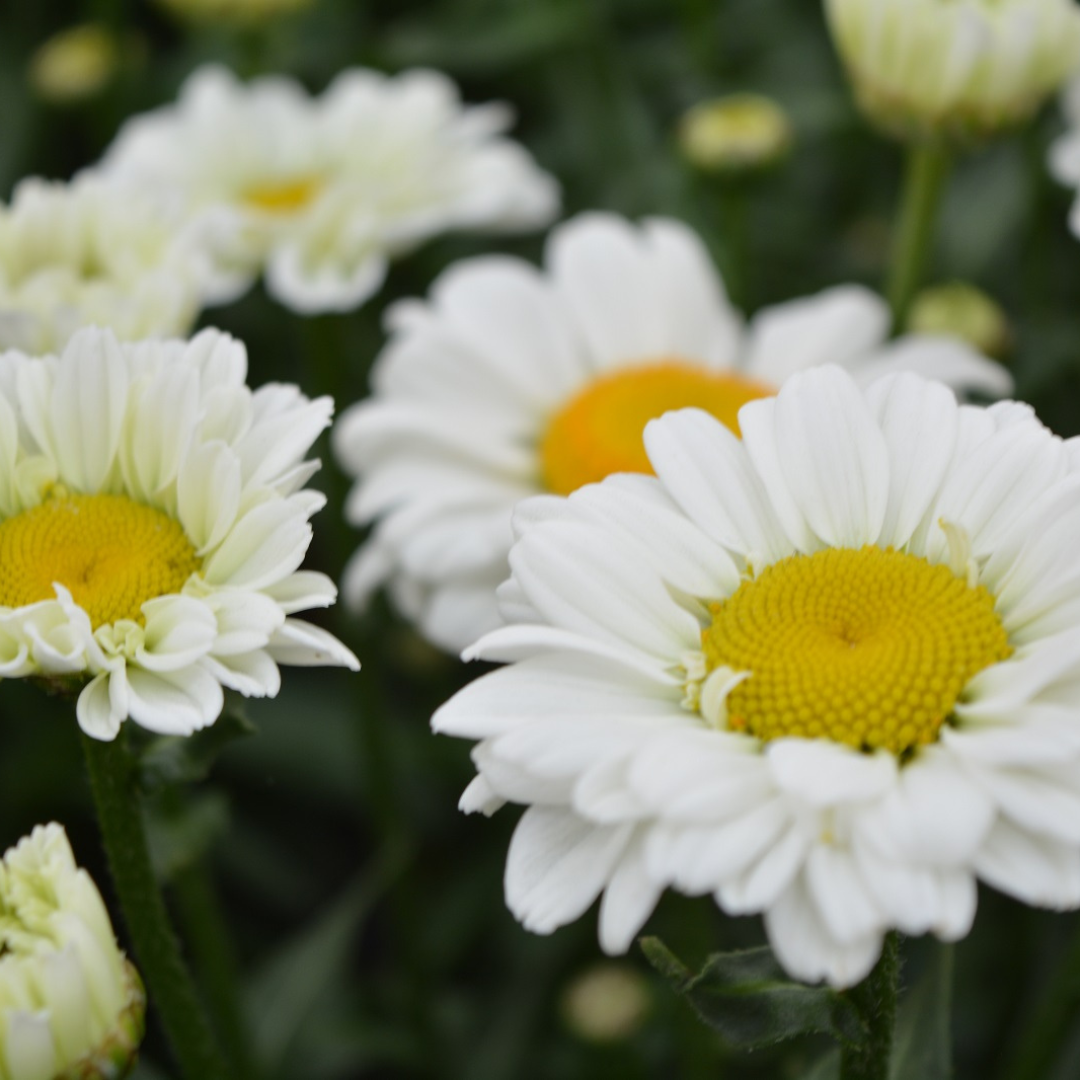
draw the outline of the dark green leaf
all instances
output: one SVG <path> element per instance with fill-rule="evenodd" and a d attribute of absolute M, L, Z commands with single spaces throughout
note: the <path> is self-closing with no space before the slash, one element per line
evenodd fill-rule
<path fill-rule="evenodd" d="M 702 1020 L 719 1033 L 732 1047 L 746 1049 L 767 1046 L 804 1033 L 827 1033 L 847 1043 L 860 1043 L 865 1037 L 865 1026 L 855 1006 L 846 996 L 824 987 L 811 987 L 789 980 L 767 947 L 711 956 L 700 973 L 694 974 L 656 938 L 646 938 L 640 943 L 649 961 L 687 999 Z"/>
<path fill-rule="evenodd" d="M 929 965 L 917 984 L 907 995 L 901 1006 L 895 1038 L 890 1080 L 948 1080 L 953 1075 L 951 1063 L 951 996 L 953 949 L 952 945 L 940 945 L 935 948 Z"/>

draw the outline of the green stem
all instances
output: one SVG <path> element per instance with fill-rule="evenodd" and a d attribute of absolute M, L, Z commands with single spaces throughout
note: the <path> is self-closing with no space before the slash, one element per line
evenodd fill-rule
<path fill-rule="evenodd" d="M 135 782 L 134 767 L 121 736 L 112 742 L 101 742 L 82 735 L 82 739 L 99 825 L 115 886 L 141 973 L 147 985 L 151 1003 L 156 1007 L 185 1080 L 229 1080 L 229 1074 L 185 964 L 152 869 L 148 844 Z"/>
<path fill-rule="evenodd" d="M 1075 1020 L 1080 1004 L 1080 931 L 1078 931 L 1068 946 L 1057 969 L 1053 973 L 1044 991 L 1038 998 L 1021 1029 L 1022 1033 L 999 1074 L 1002 1080 L 1040 1080 L 1049 1075 L 1056 1054 Z"/>
<path fill-rule="evenodd" d="M 840 1080 L 888 1080 L 897 1006 L 899 971 L 899 937 L 894 931 L 886 937 L 880 959 L 868 977 L 848 993 L 859 1009 L 867 1025 L 869 1034 L 865 1042 L 857 1045 L 848 1044 L 842 1047 Z"/>
<path fill-rule="evenodd" d="M 939 201 L 950 169 L 950 159 L 947 151 L 937 143 L 915 144 L 909 150 L 900 210 L 894 238 L 888 289 L 888 296 L 893 315 L 895 332 L 902 329 L 912 300 L 924 277 L 931 246 Z"/>
<path fill-rule="evenodd" d="M 196 973 L 215 1021 L 215 1025 L 233 1068 L 233 1075 L 239 1080 L 250 1080 L 255 1074 L 250 1052 L 249 1039 L 238 990 L 237 964 L 230 934 L 222 915 L 212 875 L 203 861 L 197 860 L 178 872 L 171 883 L 186 940 L 190 947 Z"/>

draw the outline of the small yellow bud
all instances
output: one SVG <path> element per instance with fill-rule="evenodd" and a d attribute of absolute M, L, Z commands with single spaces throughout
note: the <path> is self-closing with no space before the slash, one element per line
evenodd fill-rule
<path fill-rule="evenodd" d="M 688 110 L 680 122 L 678 132 L 679 145 L 685 159 L 696 168 L 713 173 L 740 173 L 766 168 L 785 156 L 793 141 L 793 132 L 786 113 L 776 102 L 762 95 L 744 93 L 702 101 Z"/>
<path fill-rule="evenodd" d="M 33 55 L 29 69 L 30 83 L 40 98 L 53 104 L 66 105 L 89 99 L 102 91 L 116 74 L 120 59 L 120 49 L 116 38 L 107 28 L 98 24 L 88 23 L 70 27 L 50 37 Z"/>
<path fill-rule="evenodd" d="M 650 1010 L 652 1002 L 647 981 L 628 964 L 602 963 L 584 970 L 570 983 L 562 995 L 561 1010 L 566 1025 L 579 1037 L 594 1042 L 613 1042 L 627 1039 L 637 1031 Z"/>
<path fill-rule="evenodd" d="M 913 333 L 938 334 L 958 337 L 986 355 L 999 359 L 1009 351 L 1012 335 L 1005 313 L 997 302 L 977 288 L 963 282 L 954 282 L 925 289 L 916 298 L 908 315 L 906 329 Z"/>

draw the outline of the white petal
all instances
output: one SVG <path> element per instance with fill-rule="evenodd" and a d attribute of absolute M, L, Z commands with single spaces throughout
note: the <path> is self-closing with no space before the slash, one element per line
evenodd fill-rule
<path fill-rule="evenodd" d="M 601 641 L 630 646 L 649 656 L 675 658 L 700 645 L 700 626 L 696 619 L 674 602 L 660 580 L 646 564 L 607 530 L 568 522 L 546 524 L 530 530 L 511 551 L 510 562 L 515 576 L 533 605 L 553 626 L 598 637 Z"/>
<path fill-rule="evenodd" d="M 203 668 L 197 665 L 180 671 L 157 673 L 129 667 L 128 678 L 130 689 L 130 717 L 142 726 L 159 734 L 187 735 L 212 723 L 220 714 L 224 701 L 220 683 Z"/>
<path fill-rule="evenodd" d="M 847 988 L 863 980 L 869 973 L 880 955 L 883 931 L 879 930 L 847 944 L 841 944 L 830 935 L 810 896 L 804 878 L 796 879 L 765 914 L 765 924 L 770 943 L 777 958 L 790 975 L 804 982 L 815 983 L 824 980 L 837 989 Z"/>
<path fill-rule="evenodd" d="M 360 663 L 353 653 L 335 637 L 321 628 L 300 620 L 290 618 L 274 633 L 267 651 L 277 663 L 295 666 L 338 666 L 357 672 L 360 668 Z"/>
<path fill-rule="evenodd" d="M 867 399 L 884 436 L 888 450 L 890 480 L 885 521 L 878 543 L 882 546 L 904 547 L 932 504 L 952 459 L 958 423 L 958 409 L 953 395 L 943 386 L 911 375 L 896 375 L 873 384 L 867 392 Z"/>
<path fill-rule="evenodd" d="M 111 704 L 109 690 L 109 673 L 101 672 L 81 690 L 75 710 L 80 728 L 88 735 L 102 741 L 111 741 L 116 738 L 122 721 L 127 717 L 115 714 Z"/>
<path fill-rule="evenodd" d="M 515 831 L 509 850 L 505 878 L 506 902 L 512 913 L 531 932 L 547 934 L 582 915 L 609 881 L 632 835 L 632 826 L 598 827 L 585 822 L 566 809 L 534 806 L 525 811 Z"/>
<path fill-rule="evenodd" d="M 1000 818 L 988 835 L 974 862 L 974 867 L 980 878 L 996 888 L 1028 904 L 1060 910 L 1080 907 L 1080 851 L 1072 844 L 1064 844 L 1046 837 L 1035 836 Z"/>
<path fill-rule="evenodd" d="M 600 910 L 599 936 L 602 949 L 610 955 L 625 953 L 658 901 L 663 888 L 653 882 L 648 875 L 644 858 L 642 837 L 639 832 L 631 840 L 611 876 L 604 893 Z"/>
<path fill-rule="evenodd" d="M 882 926 L 883 917 L 864 881 L 857 860 L 848 852 L 827 844 L 816 844 L 811 848 L 805 864 L 805 878 L 807 889 L 829 934 L 835 941 L 848 945 L 872 935 Z"/>
<path fill-rule="evenodd" d="M 257 589 L 272 585 L 297 570 L 303 559 L 311 540 L 312 530 L 297 495 L 285 500 L 275 500 L 257 505 L 239 519 L 221 544 L 205 561 L 202 573 L 206 581 L 212 584 Z"/>
<path fill-rule="evenodd" d="M 785 738 L 772 741 L 765 747 L 765 755 L 776 783 L 780 789 L 816 807 L 836 806 L 846 803 L 874 800 L 888 793 L 896 784 L 899 770 L 894 755 L 884 751 L 870 754 L 824 739 Z"/>

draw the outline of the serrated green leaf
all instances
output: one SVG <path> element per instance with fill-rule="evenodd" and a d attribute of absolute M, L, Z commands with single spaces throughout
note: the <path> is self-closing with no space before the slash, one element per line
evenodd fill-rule
<path fill-rule="evenodd" d="M 846 996 L 824 987 L 812 987 L 789 980 L 768 947 L 711 956 L 699 974 L 694 974 L 656 938 L 646 938 L 640 943 L 649 961 L 686 998 L 702 1020 L 719 1033 L 733 1048 L 752 1049 L 767 1046 L 803 1034 L 817 1033 L 830 1034 L 844 1042 L 856 1045 L 866 1037 L 866 1027 L 855 1005 Z"/>
<path fill-rule="evenodd" d="M 950 1080 L 953 1074 L 951 1060 L 951 997 L 953 950 L 952 945 L 940 945 L 935 948 L 929 965 L 917 984 L 906 996 L 901 1006 L 898 1019 L 889 1080 Z"/>
<path fill-rule="evenodd" d="M 190 736 L 161 736 L 151 741 L 138 759 L 139 782 L 144 790 L 152 792 L 170 785 L 196 782 L 206 778 L 214 762 L 223 750 L 236 740 L 253 735 L 257 729 L 239 708 L 234 707 L 223 713 L 213 725 Z"/>

